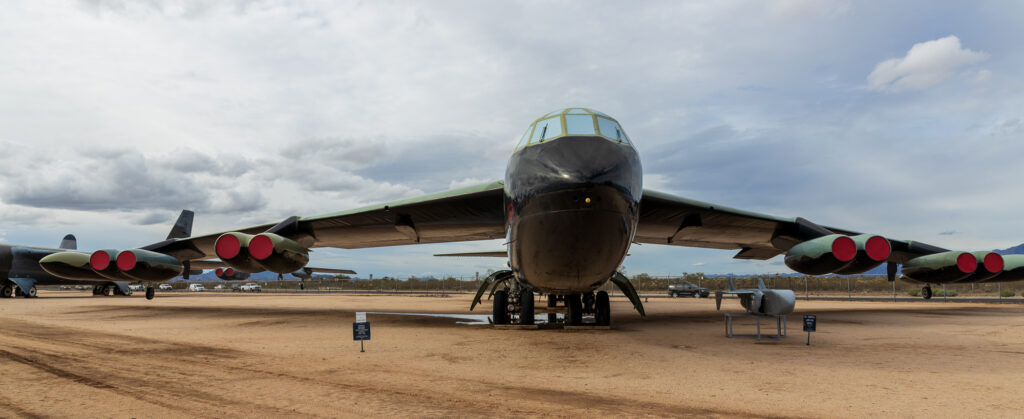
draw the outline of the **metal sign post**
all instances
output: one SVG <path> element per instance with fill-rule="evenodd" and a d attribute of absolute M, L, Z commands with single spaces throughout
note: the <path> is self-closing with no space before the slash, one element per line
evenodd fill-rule
<path fill-rule="evenodd" d="M 816 315 L 804 315 L 804 325 L 803 330 L 808 333 L 807 341 L 807 345 L 810 346 L 810 340 L 811 332 L 816 332 Z"/>
<path fill-rule="evenodd" d="M 356 318 L 353 324 L 353 339 L 360 342 L 360 352 L 365 352 L 364 341 L 370 340 L 370 324 L 366 320 L 366 312 L 356 312 Z"/>

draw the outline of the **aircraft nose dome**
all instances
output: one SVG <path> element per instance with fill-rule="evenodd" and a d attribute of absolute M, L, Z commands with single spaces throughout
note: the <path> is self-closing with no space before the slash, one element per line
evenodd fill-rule
<path fill-rule="evenodd" d="M 542 116 L 531 124 L 521 138 L 516 148 L 517 150 L 530 145 L 538 144 L 564 137 L 588 137 L 603 138 L 630 146 L 632 143 L 622 127 L 614 118 L 604 113 L 588 108 L 575 107 L 552 111 Z"/>

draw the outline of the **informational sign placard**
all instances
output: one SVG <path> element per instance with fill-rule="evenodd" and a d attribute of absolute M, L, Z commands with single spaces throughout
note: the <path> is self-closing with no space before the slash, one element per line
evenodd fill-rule
<path fill-rule="evenodd" d="M 363 341 L 370 340 L 370 324 L 367 322 L 358 322 L 353 324 L 353 339 L 356 341 Z"/>
<path fill-rule="evenodd" d="M 356 312 L 355 315 L 355 323 L 365 323 L 367 322 L 366 317 L 366 313 L 364 312 Z"/>
<path fill-rule="evenodd" d="M 804 315 L 804 324 L 803 331 L 808 332 L 816 332 L 816 315 Z"/>

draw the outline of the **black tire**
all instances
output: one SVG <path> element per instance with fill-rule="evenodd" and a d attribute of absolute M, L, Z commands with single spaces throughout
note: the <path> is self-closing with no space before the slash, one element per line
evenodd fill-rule
<path fill-rule="evenodd" d="M 926 286 L 922 288 L 922 297 L 926 300 L 927 300 L 932 298 L 932 291 L 930 287 L 931 286 Z"/>
<path fill-rule="evenodd" d="M 5 298 L 11 298 L 14 293 L 14 289 L 9 285 L 4 285 L 2 289 L 0 289 L 0 297 Z"/>
<path fill-rule="evenodd" d="M 28 291 L 24 293 L 24 297 L 27 298 L 35 298 L 37 295 L 37 289 L 35 286 L 31 286 Z"/>
<path fill-rule="evenodd" d="M 111 288 L 108 286 L 104 285 L 100 290 L 100 295 L 106 296 L 110 296 L 111 294 Z"/>
<path fill-rule="evenodd" d="M 532 291 L 522 291 L 520 298 L 520 324 L 525 325 L 533 325 L 535 322 L 535 312 L 534 308 L 535 296 Z"/>
<path fill-rule="evenodd" d="M 582 324 L 583 308 L 580 294 L 570 294 L 565 296 L 565 302 L 567 309 L 566 319 L 565 321 L 567 325 L 575 326 Z"/>
<path fill-rule="evenodd" d="M 147 287 L 146 290 L 145 296 L 147 300 L 152 300 L 155 296 L 155 289 L 152 287 Z"/>
<path fill-rule="evenodd" d="M 557 307 L 557 296 L 553 294 L 548 294 L 547 299 L 547 307 L 552 308 Z M 549 324 L 554 324 L 557 320 L 557 314 L 549 312 L 547 315 L 547 320 Z"/>
<path fill-rule="evenodd" d="M 596 324 L 600 326 L 610 326 L 610 300 L 607 292 L 603 291 L 599 291 L 596 296 L 595 307 L 596 312 L 595 316 Z"/>
<path fill-rule="evenodd" d="M 494 293 L 493 299 L 492 318 L 494 324 L 508 324 L 508 315 L 507 311 L 508 297 L 507 291 L 503 290 L 499 290 Z"/>
<path fill-rule="evenodd" d="M 671 292 L 670 295 L 670 297 L 674 298 L 678 297 L 678 293 L 674 292 Z"/>

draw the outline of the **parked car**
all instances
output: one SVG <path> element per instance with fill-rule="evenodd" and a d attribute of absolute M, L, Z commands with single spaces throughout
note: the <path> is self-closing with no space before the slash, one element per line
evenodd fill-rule
<path fill-rule="evenodd" d="M 225 288 L 224 284 L 219 284 L 214 287 L 215 290 L 221 290 L 225 289 Z"/>
<path fill-rule="evenodd" d="M 139 284 L 131 284 L 130 283 L 129 288 L 131 291 L 144 291 L 145 289 L 145 287 L 143 285 Z"/>
<path fill-rule="evenodd" d="M 709 289 L 700 287 L 690 282 L 682 281 L 684 282 L 675 283 L 669 285 L 669 296 L 674 297 L 687 296 L 697 298 L 706 298 L 710 295 Z"/>
<path fill-rule="evenodd" d="M 172 290 L 173 288 L 174 287 L 169 284 L 165 284 L 160 284 L 159 287 L 160 290 L 165 291 Z"/>
<path fill-rule="evenodd" d="M 261 288 L 259 284 L 253 283 L 246 283 L 240 287 L 240 291 L 247 292 L 261 292 Z"/>
<path fill-rule="evenodd" d="M 65 285 L 63 285 L 59 287 L 59 290 L 70 290 L 71 288 L 72 287 Z"/>
<path fill-rule="evenodd" d="M 189 285 L 189 291 L 194 292 L 201 292 L 206 290 L 204 285 L 196 283 L 194 283 Z"/>
<path fill-rule="evenodd" d="M 233 292 L 240 292 L 241 290 L 241 284 L 236 283 L 231 285 L 233 286 L 231 287 Z"/>

